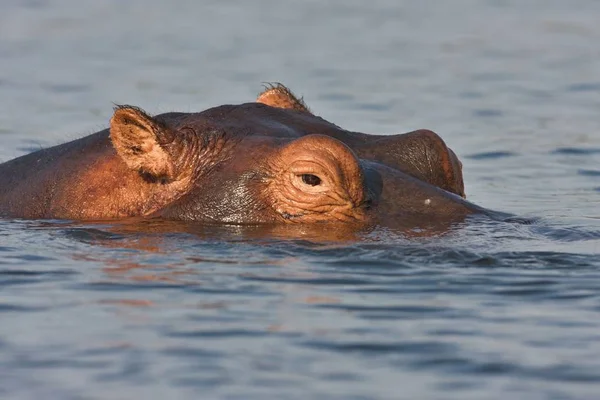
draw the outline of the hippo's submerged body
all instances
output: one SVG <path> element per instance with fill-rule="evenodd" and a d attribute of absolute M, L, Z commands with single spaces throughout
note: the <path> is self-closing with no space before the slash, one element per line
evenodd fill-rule
<path fill-rule="evenodd" d="M 135 107 L 125 106 L 116 108 L 108 129 L 65 144 L 35 152 L 0 165 L 0 216 L 24 218 L 83 219 L 110 219 L 137 216 L 236 224 L 337 222 L 386 225 L 400 221 L 415 221 L 459 220 L 480 209 L 464 200 L 461 165 L 455 155 L 434 132 L 422 130 L 400 135 L 378 136 L 346 131 L 314 115 L 282 85 L 267 88 L 254 103 L 221 106 L 198 113 L 170 113 L 151 117 Z"/>

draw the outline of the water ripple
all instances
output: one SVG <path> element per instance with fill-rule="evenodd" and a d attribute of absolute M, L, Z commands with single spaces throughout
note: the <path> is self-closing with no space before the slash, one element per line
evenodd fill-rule
<path fill-rule="evenodd" d="M 579 169 L 578 172 L 578 174 L 583 176 L 598 177 L 600 176 L 600 170 L 581 169 Z"/>
<path fill-rule="evenodd" d="M 596 82 L 590 82 L 586 83 L 581 83 L 569 85 L 566 89 L 567 91 L 572 92 L 593 92 L 600 91 L 600 83 Z"/>
<path fill-rule="evenodd" d="M 465 156 L 465 158 L 477 160 L 490 160 L 506 158 L 517 156 L 519 155 L 513 152 L 505 151 L 495 151 L 491 152 L 487 152 L 477 153 Z"/>
<path fill-rule="evenodd" d="M 588 147 L 563 147 L 555 149 L 550 154 L 565 155 L 587 155 L 600 154 L 600 148 Z"/>

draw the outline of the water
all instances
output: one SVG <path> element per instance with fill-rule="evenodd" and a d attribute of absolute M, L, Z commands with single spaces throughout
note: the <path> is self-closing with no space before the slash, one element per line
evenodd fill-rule
<path fill-rule="evenodd" d="M 595 398 L 600 391 L 600 35 L 600 3 L 593 0 L 382 1 L 325 3 L 320 1 L 141 1 L 7 0 L 0 15 L 0 159 L 6 160 L 36 149 L 73 139 L 106 127 L 113 102 L 139 105 L 151 113 L 201 110 L 218 104 L 251 101 L 265 81 L 282 81 L 301 95 L 316 113 L 344 127 L 370 133 L 398 133 L 426 127 L 438 131 L 463 160 L 467 197 L 480 205 L 514 214 L 531 223 L 474 219 L 435 237 L 412 237 L 378 229 L 349 238 L 326 232 L 188 225 L 154 221 L 115 224 L 54 221 L 0 221 L 0 398 L 5 399 L 266 399 L 484 399 L 517 398 L 540 399 Z"/>

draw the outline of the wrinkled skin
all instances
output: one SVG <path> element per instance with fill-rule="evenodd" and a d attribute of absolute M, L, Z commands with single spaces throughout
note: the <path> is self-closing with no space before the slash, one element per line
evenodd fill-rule
<path fill-rule="evenodd" d="M 254 103 L 215 107 L 200 113 L 169 113 L 151 117 L 137 107 L 118 106 L 110 122 L 110 128 L 80 139 L 18 158 L 0 165 L 0 217 L 100 220 L 130 217 L 160 217 L 165 219 L 234 224 L 304 224 L 341 222 L 346 225 L 423 226 L 459 222 L 471 213 L 484 211 L 465 200 L 460 161 L 439 136 L 430 131 L 422 130 L 400 135 L 378 136 L 347 131 L 316 116 L 284 86 L 268 86 Z"/>

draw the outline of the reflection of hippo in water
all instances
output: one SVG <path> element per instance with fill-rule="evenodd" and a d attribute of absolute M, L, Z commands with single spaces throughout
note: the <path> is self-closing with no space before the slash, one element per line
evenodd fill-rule
<path fill-rule="evenodd" d="M 424 130 L 394 136 L 376 136 L 346 131 L 316 116 L 286 88 L 280 85 L 267 88 L 254 103 L 221 106 L 198 113 L 169 113 L 151 117 L 136 107 L 122 106 L 116 108 L 108 129 L 74 141 L 27 155 L 0 165 L 0 215 L 7 217 L 76 219 L 111 219 L 132 216 L 156 216 L 171 219 L 238 224 L 274 223 L 306 223 L 336 221 L 389 225 L 399 222 L 458 220 L 481 209 L 465 201 L 460 161 L 436 133 Z"/>

